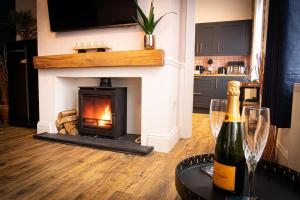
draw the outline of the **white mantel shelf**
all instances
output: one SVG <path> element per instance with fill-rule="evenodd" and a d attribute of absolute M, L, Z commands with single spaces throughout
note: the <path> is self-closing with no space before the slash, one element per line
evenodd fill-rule
<path fill-rule="evenodd" d="M 60 68 L 80 68 L 103 67 L 134 67 L 143 66 L 156 67 L 164 65 L 164 50 L 160 49 L 154 50 L 142 50 L 120 51 L 98 52 L 85 53 L 69 54 L 58 55 L 42 56 L 36 56 L 33 61 L 35 69 L 47 69 L 51 68 L 55 69 Z"/>

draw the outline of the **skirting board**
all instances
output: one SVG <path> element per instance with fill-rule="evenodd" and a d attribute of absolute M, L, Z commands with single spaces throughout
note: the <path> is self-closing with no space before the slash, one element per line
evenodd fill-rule
<path fill-rule="evenodd" d="M 39 121 L 37 125 L 37 134 L 40 134 L 46 132 L 50 133 L 55 131 L 53 129 L 52 131 L 51 124 L 49 122 L 45 121 Z"/>
<path fill-rule="evenodd" d="M 150 134 L 147 136 L 148 142 L 147 141 L 148 146 L 153 146 L 155 151 L 166 153 L 170 152 L 178 141 L 179 139 L 179 134 L 178 127 L 177 127 L 173 129 L 172 129 L 167 136 L 154 135 Z"/>

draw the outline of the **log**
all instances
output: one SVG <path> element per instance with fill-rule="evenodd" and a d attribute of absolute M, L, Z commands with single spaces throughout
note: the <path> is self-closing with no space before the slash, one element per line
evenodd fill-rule
<path fill-rule="evenodd" d="M 68 110 L 60 112 L 59 113 L 56 121 L 55 122 L 56 127 L 58 131 L 61 134 L 65 134 L 76 135 L 78 134 L 77 123 L 78 125 L 78 121 L 77 110 L 75 109 L 71 109 L 73 110 Z"/>
<path fill-rule="evenodd" d="M 64 128 L 63 124 L 61 124 L 59 120 L 56 120 L 55 123 L 56 127 L 58 131 Z"/>
<path fill-rule="evenodd" d="M 73 115 L 71 116 L 67 116 L 60 119 L 59 122 L 61 124 L 63 124 L 67 122 L 70 122 L 78 120 L 79 117 L 77 115 Z"/>
<path fill-rule="evenodd" d="M 61 134 L 67 134 L 67 132 L 65 128 L 61 128 L 63 129 L 60 129 L 58 133 Z"/>
<path fill-rule="evenodd" d="M 72 122 L 66 122 L 65 121 L 64 126 L 68 134 L 72 135 L 76 135 L 78 134 L 78 130 L 75 122 L 71 121 Z"/>
<path fill-rule="evenodd" d="M 77 115 L 77 110 L 75 109 L 70 109 L 72 110 L 68 110 L 60 112 L 59 113 L 57 118 L 60 122 L 61 120 L 61 119 L 68 116 L 72 116 Z"/>

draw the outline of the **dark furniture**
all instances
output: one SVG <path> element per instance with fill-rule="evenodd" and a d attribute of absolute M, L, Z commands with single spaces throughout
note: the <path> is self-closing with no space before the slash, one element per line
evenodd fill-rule
<path fill-rule="evenodd" d="M 37 40 L 25 40 L 23 41 L 16 41 L 7 43 L 7 52 L 8 80 L 9 109 L 9 122 L 11 125 L 28 126 L 36 126 L 39 118 L 39 112 L 38 89 L 38 72 L 33 66 L 33 56 L 37 55 Z"/>
<path fill-rule="evenodd" d="M 223 75 L 225 76 L 195 76 L 194 79 L 194 89 L 193 106 L 194 112 L 199 112 L 203 110 L 204 109 L 208 109 L 210 105 L 210 100 L 213 99 L 226 99 L 227 85 L 228 81 L 233 80 L 234 80 L 242 82 L 247 82 L 247 76 L 229 76 Z"/>
<path fill-rule="evenodd" d="M 9 17 L 10 14 L 15 11 L 16 3 L 15 1 L 7 0 L 1 0 L 0 3 L 0 50 L 2 53 L 3 47 L 3 45 L 8 41 L 14 41 L 16 37 L 16 33 L 15 29 L 7 25 L 11 19 Z"/>
<path fill-rule="evenodd" d="M 213 190 L 211 177 L 201 171 L 201 167 L 205 166 L 213 162 L 213 154 L 204 154 L 188 158 L 182 161 L 177 165 L 175 173 L 175 183 L 177 191 L 183 200 L 220 200 L 224 200 L 227 195 Z M 259 162 L 255 175 L 254 184 L 254 196 L 258 196 L 262 199 L 282 200 L 283 199 L 296 200 L 300 199 L 300 192 L 299 188 L 300 184 L 300 174 L 297 172 L 286 167 L 270 162 L 263 160 Z M 242 195 L 246 196 L 248 193 L 248 176 L 245 171 L 245 177 L 244 188 Z"/>
<path fill-rule="evenodd" d="M 239 21 L 216 22 L 212 23 L 200 23 L 196 24 L 195 43 L 195 55 L 198 56 L 226 55 L 249 55 L 251 52 L 252 28 L 252 20 L 241 20 Z"/>

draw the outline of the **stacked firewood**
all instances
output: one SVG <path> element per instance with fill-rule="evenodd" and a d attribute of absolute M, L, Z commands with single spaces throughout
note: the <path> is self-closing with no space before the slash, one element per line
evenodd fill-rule
<path fill-rule="evenodd" d="M 78 134 L 78 127 L 77 129 L 78 121 L 78 117 L 76 108 L 71 110 L 68 110 L 60 112 L 55 123 L 56 123 L 56 127 L 58 131 L 59 134 L 63 134 L 76 135 Z"/>

